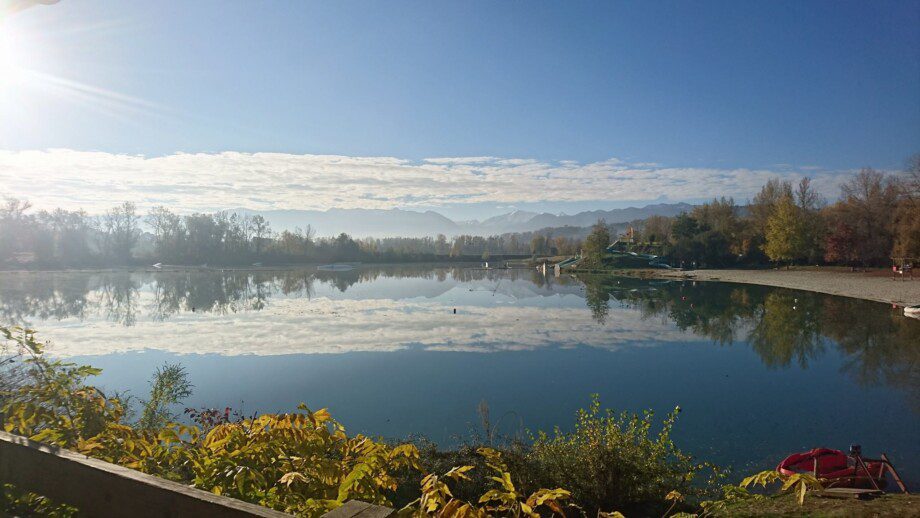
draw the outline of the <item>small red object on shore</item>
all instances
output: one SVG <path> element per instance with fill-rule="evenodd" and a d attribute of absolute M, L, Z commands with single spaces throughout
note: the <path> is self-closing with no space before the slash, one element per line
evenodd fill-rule
<path fill-rule="evenodd" d="M 861 455 L 861 448 L 857 445 L 852 445 L 850 455 L 836 449 L 818 448 L 805 452 L 790 455 L 777 466 L 777 471 L 785 475 L 792 475 L 798 473 L 812 473 L 815 477 L 826 480 L 825 487 L 873 488 L 879 490 L 887 486 L 886 471 L 890 473 L 901 490 L 907 494 L 906 487 L 886 455 L 882 454 L 880 459 L 864 459 Z"/>

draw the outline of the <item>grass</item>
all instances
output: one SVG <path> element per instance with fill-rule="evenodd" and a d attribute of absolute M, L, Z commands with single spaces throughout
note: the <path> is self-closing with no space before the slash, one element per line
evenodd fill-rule
<path fill-rule="evenodd" d="M 806 497 L 804 505 L 800 506 L 793 495 L 788 494 L 757 501 L 740 501 L 729 505 L 725 510 L 727 516 L 776 517 L 792 517 L 835 518 L 839 517 L 870 518 L 920 518 L 920 495 L 889 494 L 870 500 L 820 498 L 810 495 Z"/>

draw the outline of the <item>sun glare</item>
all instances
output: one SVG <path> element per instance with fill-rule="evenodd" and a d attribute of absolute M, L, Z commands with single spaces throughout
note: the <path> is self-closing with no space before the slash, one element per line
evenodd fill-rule
<path fill-rule="evenodd" d="M 4 24 L 0 21 L 0 88 L 8 89 L 21 81 L 24 65 L 22 52 L 17 42 L 21 39 L 14 29 L 11 28 L 9 24 Z"/>
<path fill-rule="evenodd" d="M 59 100 L 72 103 L 99 113 L 119 118 L 125 118 L 139 114 L 154 115 L 163 113 L 164 109 L 160 106 L 142 99 L 68 77 L 60 65 L 60 60 L 48 59 L 55 54 L 48 52 L 48 41 L 39 34 L 31 32 L 21 26 L 14 25 L 14 20 L 0 20 L 0 107 L 5 106 L 7 112 L 25 99 Z"/>

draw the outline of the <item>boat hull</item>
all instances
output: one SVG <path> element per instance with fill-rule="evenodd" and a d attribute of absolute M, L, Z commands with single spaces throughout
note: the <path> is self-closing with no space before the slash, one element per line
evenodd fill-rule
<path fill-rule="evenodd" d="M 883 488 L 886 484 L 884 464 L 880 462 L 867 460 L 862 464 L 858 463 L 856 458 L 847 455 L 841 451 L 824 448 L 817 448 L 810 451 L 791 455 L 782 461 L 777 467 L 777 471 L 785 475 L 792 475 L 798 473 L 808 473 L 825 480 L 825 487 L 869 488 L 867 489 Z"/>

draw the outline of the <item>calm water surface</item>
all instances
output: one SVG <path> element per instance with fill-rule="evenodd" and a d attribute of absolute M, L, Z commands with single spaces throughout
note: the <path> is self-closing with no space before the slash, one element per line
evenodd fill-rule
<path fill-rule="evenodd" d="M 54 273 L 0 274 L 0 321 L 29 324 L 54 343 L 49 354 L 104 368 L 98 384 L 142 396 L 154 369 L 165 362 L 182 362 L 196 388 L 187 406 L 240 407 L 246 412 L 291 410 L 301 401 L 314 408 L 327 407 L 352 431 L 397 438 L 419 433 L 447 445 L 478 427 L 477 406 L 484 400 L 505 434 L 570 425 L 575 410 L 587 404 L 591 393 L 599 393 L 605 406 L 626 410 L 653 409 L 660 413 L 682 406 L 675 437 L 683 448 L 703 458 L 747 472 L 774 466 L 785 454 L 817 446 L 842 448 L 859 441 L 867 453 L 887 452 L 915 489 L 920 481 L 920 321 L 906 318 L 888 305 L 784 289 L 717 283 L 656 282 L 622 278 L 545 277 L 537 272 L 411 267 L 366 268 L 348 272 L 315 271 Z"/>

